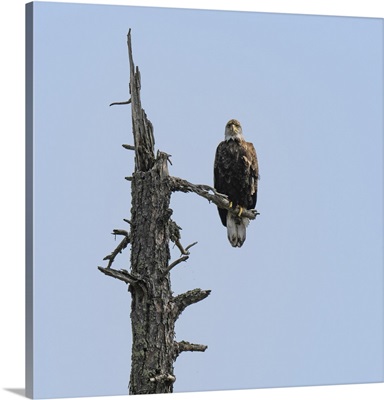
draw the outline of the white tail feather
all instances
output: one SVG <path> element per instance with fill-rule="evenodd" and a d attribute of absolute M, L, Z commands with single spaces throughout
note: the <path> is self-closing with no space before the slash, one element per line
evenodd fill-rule
<path fill-rule="evenodd" d="M 249 219 L 245 217 L 238 217 L 234 216 L 228 211 L 227 218 L 227 235 L 229 241 L 233 247 L 241 247 L 244 242 L 246 238 L 246 228 L 249 223 Z"/>

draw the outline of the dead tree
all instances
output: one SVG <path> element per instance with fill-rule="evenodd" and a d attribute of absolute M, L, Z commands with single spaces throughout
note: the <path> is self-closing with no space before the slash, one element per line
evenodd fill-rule
<path fill-rule="evenodd" d="M 185 308 L 204 299 L 210 294 L 210 290 L 194 289 L 174 297 L 171 290 L 170 272 L 175 267 L 189 258 L 189 250 L 196 242 L 184 248 L 181 243 L 180 228 L 171 218 L 172 212 L 170 205 L 171 193 L 176 191 L 193 192 L 205 198 L 211 202 L 234 213 L 239 211 L 230 209 L 226 196 L 218 193 L 209 185 L 196 185 L 179 178 L 170 176 L 168 170 L 169 155 L 158 150 L 155 157 L 153 127 L 141 106 L 140 92 L 141 82 L 139 69 L 135 67 L 132 56 L 131 34 L 129 29 L 127 39 L 130 73 L 130 100 L 113 104 L 131 104 L 132 124 L 134 145 L 123 145 L 126 149 L 135 151 L 135 169 L 131 177 L 125 178 L 131 182 L 132 203 L 130 220 L 125 220 L 129 225 L 130 230 L 114 229 L 113 234 L 122 236 L 121 242 L 104 260 L 108 261 L 107 267 L 97 267 L 103 273 L 126 283 L 131 294 L 132 354 L 129 394 L 172 393 L 175 380 L 173 363 L 182 351 L 198 351 L 203 352 L 207 349 L 206 345 L 190 343 L 186 341 L 175 342 L 175 323 Z M 130 270 L 111 268 L 116 256 L 129 245 L 131 245 L 131 261 Z M 170 263 L 170 240 L 180 249 L 181 257 Z M 253 220 L 258 213 L 254 210 L 244 210 L 243 215 Z"/>

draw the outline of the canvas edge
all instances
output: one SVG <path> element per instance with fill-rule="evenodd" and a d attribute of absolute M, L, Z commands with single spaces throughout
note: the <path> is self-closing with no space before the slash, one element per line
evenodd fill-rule
<path fill-rule="evenodd" d="M 33 18 L 34 4 L 32 2 L 25 5 L 25 87 L 25 138 L 26 142 L 25 157 L 25 210 L 26 214 L 25 227 L 25 247 L 25 306 L 26 310 L 25 317 L 25 343 L 26 347 L 25 358 L 25 377 L 26 397 L 33 398 L 33 380 L 34 376 L 33 371 L 34 358 L 33 345 L 33 247 L 33 132 L 33 31 Z"/>

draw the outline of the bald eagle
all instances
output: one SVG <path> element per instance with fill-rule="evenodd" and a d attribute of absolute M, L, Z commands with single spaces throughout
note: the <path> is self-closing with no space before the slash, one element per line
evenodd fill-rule
<path fill-rule="evenodd" d="M 241 216 L 243 209 L 254 209 L 257 201 L 257 190 L 259 174 L 257 157 L 255 149 L 252 143 L 245 141 L 240 123 L 236 119 L 232 119 L 226 124 L 225 131 L 225 138 L 217 147 L 214 164 L 214 187 L 220 193 L 227 195 L 232 208 L 240 207 L 239 214 L 236 216 L 224 209 L 218 207 L 218 211 L 223 225 L 227 227 L 227 233 L 228 239 L 233 247 L 241 247 L 246 239 L 246 228 L 249 223 L 249 219 Z"/>

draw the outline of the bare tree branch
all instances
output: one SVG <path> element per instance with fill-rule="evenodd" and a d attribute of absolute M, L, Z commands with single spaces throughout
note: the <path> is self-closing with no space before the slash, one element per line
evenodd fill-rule
<path fill-rule="evenodd" d="M 176 177 L 170 177 L 169 178 L 172 191 L 193 192 L 215 204 L 219 207 L 227 210 L 237 216 L 240 211 L 240 207 L 238 206 L 234 209 L 230 207 L 230 203 L 227 196 L 224 194 L 219 193 L 212 187 L 208 185 L 200 184 L 193 184 L 183 179 Z M 243 209 L 241 215 L 250 219 L 250 220 L 254 220 L 256 216 L 260 214 L 257 210 L 249 210 Z"/>
<path fill-rule="evenodd" d="M 208 346 L 200 344 L 194 344 L 186 341 L 182 341 L 180 342 L 174 342 L 175 350 L 175 358 L 177 358 L 181 352 L 189 351 L 192 352 L 198 351 L 199 352 L 205 352 L 205 351 L 208 347 Z"/>
<path fill-rule="evenodd" d="M 183 256 L 173 262 L 167 267 L 163 273 L 163 277 L 167 275 L 174 267 L 180 263 L 185 261 L 188 260 L 189 256 Z"/>
<path fill-rule="evenodd" d="M 120 280 L 128 284 L 134 285 L 138 284 L 139 280 L 135 278 L 125 270 L 117 270 L 107 267 L 108 268 L 103 268 L 99 266 L 98 265 L 98 269 L 106 275 L 107 275 Z"/>
<path fill-rule="evenodd" d="M 131 145 L 125 144 L 123 144 L 122 147 L 128 150 L 135 150 L 135 147 Z"/>
<path fill-rule="evenodd" d="M 182 245 L 180 241 L 181 237 L 180 230 L 182 230 L 182 228 L 176 224 L 173 220 L 170 220 L 169 223 L 170 239 L 179 249 L 182 255 L 189 255 L 190 253 L 188 250 L 193 246 L 197 244 L 199 242 L 195 242 L 189 245 L 185 248 Z"/>
<path fill-rule="evenodd" d="M 197 242 L 193 242 L 193 243 L 187 246 L 184 250 L 186 254 L 190 254 L 188 250 L 192 247 L 196 245 L 197 244 L 199 243 Z"/>
<path fill-rule="evenodd" d="M 113 250 L 111 254 L 106 256 L 103 260 L 109 260 L 107 267 L 108 268 L 110 268 L 115 259 L 115 257 L 125 249 L 130 242 L 130 238 L 128 232 L 124 230 L 119 230 L 115 229 L 112 234 L 117 235 L 121 235 L 125 236 L 123 239 L 116 248 L 117 249 Z"/>
<path fill-rule="evenodd" d="M 129 99 L 129 100 L 121 102 L 114 102 L 109 105 L 109 106 L 118 105 L 126 105 L 131 103 L 131 99 Z"/>
<path fill-rule="evenodd" d="M 204 290 L 197 288 L 199 289 L 194 289 L 179 295 L 175 297 L 173 301 L 175 306 L 174 311 L 174 319 L 176 320 L 185 309 L 185 308 L 202 300 L 209 296 L 212 290 Z"/>
<path fill-rule="evenodd" d="M 126 237 L 130 236 L 129 235 L 128 231 L 120 229 L 114 229 L 112 234 L 115 235 L 122 235 Z"/>

